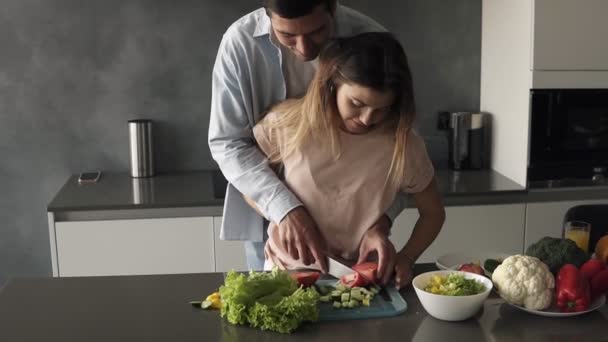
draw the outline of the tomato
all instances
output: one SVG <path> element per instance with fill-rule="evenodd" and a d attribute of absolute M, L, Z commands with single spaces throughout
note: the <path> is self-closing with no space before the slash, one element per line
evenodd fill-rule
<path fill-rule="evenodd" d="M 293 279 L 297 281 L 300 286 L 307 287 L 313 286 L 319 278 L 320 277 L 320 273 L 319 272 L 309 271 L 302 271 L 298 272 L 294 272 L 290 273 L 290 275 Z"/>
<path fill-rule="evenodd" d="M 340 282 L 344 285 L 352 288 L 353 287 L 357 287 L 357 286 L 361 287 L 367 285 L 368 281 L 358 273 L 353 273 L 351 274 L 345 275 L 340 278 Z"/>
<path fill-rule="evenodd" d="M 364 263 L 357 264 L 351 267 L 354 270 L 370 282 L 374 282 L 374 283 L 378 281 L 377 276 L 377 272 L 378 266 L 376 263 L 372 262 L 362 262 Z"/>
<path fill-rule="evenodd" d="M 485 273 L 481 266 L 477 263 L 466 263 L 468 264 L 463 264 L 458 267 L 458 270 L 461 271 L 473 273 L 480 275 L 485 275 Z"/>

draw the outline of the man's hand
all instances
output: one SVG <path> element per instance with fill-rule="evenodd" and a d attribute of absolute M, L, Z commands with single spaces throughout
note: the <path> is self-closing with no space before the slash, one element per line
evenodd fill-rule
<path fill-rule="evenodd" d="M 325 244 L 313 219 L 304 207 L 301 206 L 294 209 L 287 214 L 279 224 L 278 231 L 280 242 L 285 250 L 296 260 L 301 260 L 306 266 L 317 262 L 321 268 L 323 272 L 327 272 L 327 260 L 325 254 Z"/>
<path fill-rule="evenodd" d="M 408 285 L 411 281 L 413 277 L 413 269 L 414 263 L 412 259 L 408 257 L 405 253 L 399 252 L 396 257 L 395 270 L 395 284 L 397 289 L 400 289 Z"/>
<path fill-rule="evenodd" d="M 384 285 L 388 283 L 393 273 L 396 253 L 394 246 L 388 237 L 390 229 L 390 220 L 384 214 L 363 236 L 359 250 L 359 258 L 357 263 L 366 262 L 371 253 L 377 254 L 378 260 L 378 264 L 377 277 L 381 285 Z"/>

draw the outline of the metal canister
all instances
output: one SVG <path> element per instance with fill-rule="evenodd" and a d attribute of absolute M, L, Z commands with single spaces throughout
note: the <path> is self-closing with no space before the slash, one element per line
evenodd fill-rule
<path fill-rule="evenodd" d="M 128 121 L 130 149 L 130 164 L 131 176 L 135 178 L 150 177 L 154 176 L 153 144 L 152 125 L 152 120 L 142 119 Z"/>

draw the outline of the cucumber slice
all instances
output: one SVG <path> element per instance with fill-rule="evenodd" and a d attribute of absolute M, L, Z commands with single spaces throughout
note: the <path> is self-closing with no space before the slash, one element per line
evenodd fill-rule
<path fill-rule="evenodd" d="M 343 292 L 347 291 L 348 287 L 342 284 L 337 284 L 336 286 L 336 290 Z"/>
<path fill-rule="evenodd" d="M 319 299 L 319 301 L 324 302 L 328 302 L 332 299 L 331 298 L 330 296 L 320 296 Z"/>
<path fill-rule="evenodd" d="M 350 299 L 350 293 L 342 293 L 341 298 L 341 302 L 348 302 Z"/>
<path fill-rule="evenodd" d="M 333 307 L 336 308 L 341 308 L 342 306 L 343 305 L 339 302 L 335 301 L 334 303 L 333 301 Z"/>

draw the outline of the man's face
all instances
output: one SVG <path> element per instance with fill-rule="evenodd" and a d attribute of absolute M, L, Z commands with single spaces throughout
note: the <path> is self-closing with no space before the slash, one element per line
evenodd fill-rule
<path fill-rule="evenodd" d="M 308 61 L 315 59 L 318 55 L 321 49 L 331 36 L 333 28 L 333 16 L 327 9 L 324 4 L 318 6 L 308 15 L 296 18 L 288 19 L 281 17 L 275 13 L 271 13 L 271 24 L 275 35 L 280 44 L 290 49 L 299 60 Z"/>

